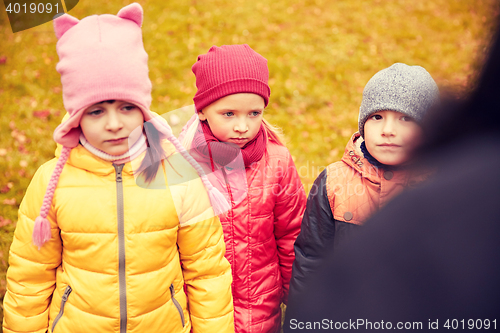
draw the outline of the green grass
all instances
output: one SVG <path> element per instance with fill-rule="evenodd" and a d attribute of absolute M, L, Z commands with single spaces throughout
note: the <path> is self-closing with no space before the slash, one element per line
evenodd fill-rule
<path fill-rule="evenodd" d="M 218 0 L 196 1 L 175 0 L 171 1 L 139 1 L 145 8 L 143 31 L 145 47 L 149 54 L 150 76 L 153 83 L 153 110 L 161 114 L 192 104 L 192 98 L 196 90 L 194 76 L 190 69 L 198 54 L 206 53 L 212 45 L 246 43 L 269 60 L 271 99 L 265 114 L 266 119 L 282 128 L 307 192 L 315 178 L 326 165 L 340 159 L 348 139 L 357 128 L 357 115 L 364 85 L 378 71 L 396 62 L 424 66 L 442 88 L 462 92 L 481 66 L 498 11 L 497 0 L 430 1 L 388 0 L 306 0 L 286 1 L 238 0 L 228 1 Z M 0 231 L 0 301 L 4 296 L 8 253 L 19 204 L 35 170 L 53 156 L 55 145 L 51 138 L 53 131 L 65 113 L 62 101 L 60 80 L 55 68 L 58 59 L 55 49 L 56 40 L 51 22 L 13 35 L 3 5 L 0 5 L 0 115 L 0 225 L 4 223 Z M 129 1 L 97 2 L 81 1 L 70 13 L 78 18 L 94 14 L 115 13 Z M 189 117 L 190 112 L 177 111 L 183 121 Z M 34 111 L 46 111 L 46 117 L 35 116 Z M 0 319 L 4 315 L 0 307 Z"/>

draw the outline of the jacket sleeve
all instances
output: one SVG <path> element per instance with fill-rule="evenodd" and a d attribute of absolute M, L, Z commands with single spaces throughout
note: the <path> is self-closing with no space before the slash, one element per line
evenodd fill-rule
<path fill-rule="evenodd" d="M 335 234 L 335 223 L 328 198 L 326 188 L 327 170 L 325 169 L 317 178 L 312 187 L 307 202 L 307 206 L 302 221 L 301 230 L 295 242 L 295 260 L 293 264 L 293 271 L 290 286 L 290 297 L 292 298 L 304 288 L 306 277 L 316 270 L 321 263 L 322 259 L 327 251 L 332 248 Z"/>
<path fill-rule="evenodd" d="M 185 283 L 187 287 L 188 303 L 193 333 L 205 333 L 234 332 L 233 304 L 231 288 L 232 277 L 229 263 L 225 257 L 225 246 L 222 227 L 218 217 L 214 213 L 211 207 L 208 195 L 199 177 L 188 182 L 182 202 L 182 207 L 180 211 L 180 223 L 177 242 L 179 249 Z"/>
<path fill-rule="evenodd" d="M 279 184 L 279 189 L 276 189 L 274 193 L 281 193 L 276 201 L 274 209 L 274 232 L 277 245 L 282 281 L 282 290 L 283 288 L 282 302 L 287 304 L 289 286 L 292 270 L 292 264 L 294 260 L 294 254 L 293 245 L 300 230 L 301 219 L 305 209 L 306 198 L 303 186 L 293 161 L 290 154 L 288 153 L 286 165 L 284 166 L 283 175 Z"/>
<path fill-rule="evenodd" d="M 51 225 L 52 238 L 39 249 L 32 242 L 32 236 L 34 221 L 39 214 L 45 192 L 53 168 L 46 164 L 39 168 L 32 180 L 20 205 L 19 216 L 9 256 L 9 268 L 7 272 L 7 289 L 4 300 L 3 333 L 22 332 L 46 333 L 49 323 L 49 308 L 56 281 L 56 270 L 61 262 L 61 241 L 53 209 L 49 211 L 48 219 Z"/>

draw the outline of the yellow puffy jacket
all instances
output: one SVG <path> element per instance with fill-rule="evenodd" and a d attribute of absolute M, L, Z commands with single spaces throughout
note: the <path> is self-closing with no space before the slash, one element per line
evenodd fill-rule
<path fill-rule="evenodd" d="M 10 252 L 10 265 L 7 275 L 7 291 L 4 301 L 4 333 L 17 332 L 41 332 L 71 333 L 106 332 L 126 333 L 189 332 L 234 332 L 230 265 L 224 257 L 225 248 L 222 229 L 218 219 L 213 213 L 206 190 L 196 172 L 180 154 L 173 154 L 173 145 L 165 144 L 169 157 L 162 163 L 156 180 L 149 189 L 137 185 L 133 170 L 145 155 L 123 165 L 121 172 L 109 162 L 97 158 L 80 145 L 73 149 L 59 179 L 48 218 L 52 229 L 52 239 L 39 249 L 32 242 L 34 220 L 38 216 L 46 188 L 56 163 L 56 158 L 41 166 L 33 178 L 19 209 L 19 218 Z"/>

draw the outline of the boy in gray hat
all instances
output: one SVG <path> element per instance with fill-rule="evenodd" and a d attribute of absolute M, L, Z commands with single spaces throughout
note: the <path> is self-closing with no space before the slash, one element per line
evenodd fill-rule
<path fill-rule="evenodd" d="M 329 249 L 337 246 L 349 234 L 406 187 L 416 184 L 423 179 L 423 175 L 416 175 L 410 171 L 414 151 L 420 144 L 423 135 L 420 123 L 428 109 L 439 100 L 439 92 L 436 84 L 428 72 L 420 66 L 409 66 L 399 62 L 373 75 L 365 87 L 359 114 L 359 132 L 354 133 L 347 145 L 342 160 L 329 165 L 317 178 L 310 192 L 305 213 L 302 220 L 301 231 L 295 243 L 295 258 L 290 286 L 290 297 L 302 290 L 307 275 L 318 268 Z"/>

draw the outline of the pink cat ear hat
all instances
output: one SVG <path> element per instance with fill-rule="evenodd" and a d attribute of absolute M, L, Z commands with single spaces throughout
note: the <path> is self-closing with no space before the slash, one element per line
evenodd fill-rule
<path fill-rule="evenodd" d="M 54 20 L 54 27 L 58 42 L 56 48 L 60 59 L 56 67 L 61 76 L 64 106 L 70 116 L 68 120 L 58 126 L 54 132 L 54 140 L 65 147 L 73 148 L 78 145 L 81 131 L 79 125 L 80 120 L 84 110 L 89 106 L 107 100 L 124 100 L 135 104 L 142 110 L 145 121 L 151 121 L 154 117 L 150 111 L 152 86 L 148 74 L 148 56 L 143 46 L 142 35 L 143 10 L 139 4 L 134 3 L 121 9 L 116 16 L 107 14 L 101 15 L 93 15 L 79 20 L 67 14 L 62 15 Z M 171 129 L 165 123 L 155 122 L 155 126 L 164 138 L 171 135 Z"/>
<path fill-rule="evenodd" d="M 50 223 L 47 219 L 55 189 L 60 175 L 72 149 L 78 145 L 81 132 L 79 124 L 84 110 L 93 104 L 108 100 L 122 100 L 135 104 L 141 109 L 145 121 L 152 123 L 159 132 L 162 139 L 168 139 L 196 170 L 200 176 L 208 192 L 215 214 L 219 214 L 230 209 L 227 202 L 219 191 L 211 185 L 200 166 L 186 151 L 172 133 L 171 129 L 165 121 L 158 120 L 149 109 L 151 104 L 151 82 L 149 78 L 148 57 L 143 45 L 142 36 L 143 8 L 137 3 L 133 3 L 119 10 L 118 15 L 93 15 L 79 20 L 68 14 L 62 15 L 53 20 L 55 33 L 58 40 L 56 47 L 59 59 L 56 69 L 61 76 L 64 106 L 69 115 L 69 119 L 57 127 L 53 135 L 55 141 L 64 146 L 48 185 L 39 215 L 34 222 L 33 243 L 39 248 L 51 238 Z"/>

